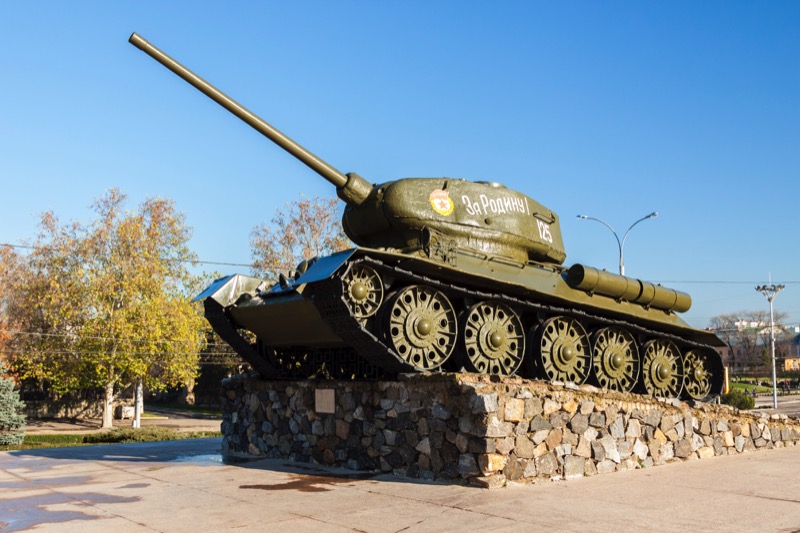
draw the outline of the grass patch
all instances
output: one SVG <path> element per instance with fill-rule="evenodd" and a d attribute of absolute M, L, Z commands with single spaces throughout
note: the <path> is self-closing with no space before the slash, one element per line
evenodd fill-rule
<path fill-rule="evenodd" d="M 771 393 L 773 388 L 758 385 L 754 385 L 746 383 L 742 383 L 730 382 L 729 384 L 731 390 L 737 389 L 748 392 L 751 392 L 754 387 L 757 393 Z"/>
<path fill-rule="evenodd" d="M 221 437 L 221 432 L 180 432 L 170 428 L 156 427 L 136 428 L 116 428 L 98 433 L 76 434 L 46 434 L 26 435 L 21 445 L 0 446 L 0 451 L 41 449 L 93 445 L 144 442 L 156 442 L 172 440 L 217 437 Z"/>
<path fill-rule="evenodd" d="M 65 434 L 25 435 L 22 446 L 29 446 L 32 448 L 42 448 L 68 446 L 80 445 L 84 443 L 84 434 L 73 434 L 63 433 Z"/>

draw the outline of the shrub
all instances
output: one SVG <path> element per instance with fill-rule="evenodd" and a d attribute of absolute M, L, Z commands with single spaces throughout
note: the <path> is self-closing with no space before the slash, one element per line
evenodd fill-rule
<path fill-rule="evenodd" d="M 106 431 L 98 433 L 84 435 L 83 442 L 87 444 L 103 444 L 124 443 L 147 442 L 155 442 L 171 440 L 178 440 L 194 438 L 203 438 L 220 436 L 219 432 L 179 432 L 174 429 L 165 427 L 152 426 L 141 428 L 116 428 Z"/>
<path fill-rule="evenodd" d="M 4 366 L 0 365 L 0 445 L 16 445 L 22 443 L 24 436 L 24 426 L 26 423 L 26 418 L 23 411 L 25 404 L 20 400 L 19 391 L 15 389 L 15 382 L 7 376 Z"/>
<path fill-rule="evenodd" d="M 721 399 L 722 403 L 744 410 L 751 409 L 755 406 L 755 399 L 751 396 L 741 389 L 731 389 L 729 393 L 722 395 Z"/>
<path fill-rule="evenodd" d="M 138 429 L 128 428 L 116 428 L 100 433 L 85 435 L 84 442 L 96 444 L 105 443 L 122 443 L 145 442 L 152 442 L 168 440 L 174 440 L 178 437 L 173 429 L 161 427 L 146 427 Z"/>
<path fill-rule="evenodd" d="M 26 434 L 23 444 L 33 446 L 40 445 L 44 447 L 48 447 L 54 445 L 79 445 L 84 443 L 84 435 L 82 434 L 60 433 L 62 434 Z"/>

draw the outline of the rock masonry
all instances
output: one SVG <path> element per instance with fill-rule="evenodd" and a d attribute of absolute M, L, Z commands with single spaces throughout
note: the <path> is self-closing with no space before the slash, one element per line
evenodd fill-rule
<path fill-rule="evenodd" d="M 222 383 L 223 423 L 223 452 L 341 466 L 356 470 L 371 470 L 405 477 L 465 483 L 491 488 L 546 479 L 570 479 L 682 461 L 795 445 L 800 441 L 800 421 L 781 415 L 761 416 L 723 406 L 700 404 L 693 407 L 683 402 L 605 391 L 586 385 L 578 387 L 518 379 L 465 374 L 417 374 L 394 381 L 362 382 L 340 381 L 268 381 L 245 377 L 229 378 Z"/>

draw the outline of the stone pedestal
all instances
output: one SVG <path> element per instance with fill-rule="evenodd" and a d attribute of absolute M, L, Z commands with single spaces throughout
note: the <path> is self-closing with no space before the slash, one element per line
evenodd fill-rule
<path fill-rule="evenodd" d="M 394 381 L 361 382 L 343 381 L 272 381 L 243 377 L 228 378 L 222 385 L 224 451 L 383 472 L 405 477 L 466 483 L 487 487 L 552 478 L 568 479 L 687 460 L 793 445 L 800 441 L 800 422 L 782 416 L 754 416 L 725 406 L 701 405 L 693 407 L 678 401 L 602 391 L 590 386 L 573 387 L 520 379 L 463 374 L 413 374 Z"/>

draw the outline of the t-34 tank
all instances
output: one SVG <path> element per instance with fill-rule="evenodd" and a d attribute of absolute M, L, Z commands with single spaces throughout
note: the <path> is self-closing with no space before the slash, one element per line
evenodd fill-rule
<path fill-rule="evenodd" d="M 637 391 L 656 396 L 708 400 L 722 392 L 722 363 L 714 347 L 724 346 L 714 334 L 689 327 L 676 313 L 690 309 L 690 295 L 654 284 L 581 265 L 562 266 L 566 256 L 557 214 L 533 199 L 498 183 L 446 178 L 410 178 L 374 185 L 355 173 L 342 174 L 134 33 L 131 42 L 332 183 L 346 206 L 342 222 L 345 232 L 358 248 L 304 262 L 274 285 L 251 277 L 235 275 L 219 279 L 198 296 L 215 331 L 264 377 L 385 377 L 405 372 L 455 370 L 501 375 L 515 375 L 579 384 L 589 382 L 614 391 Z"/>

